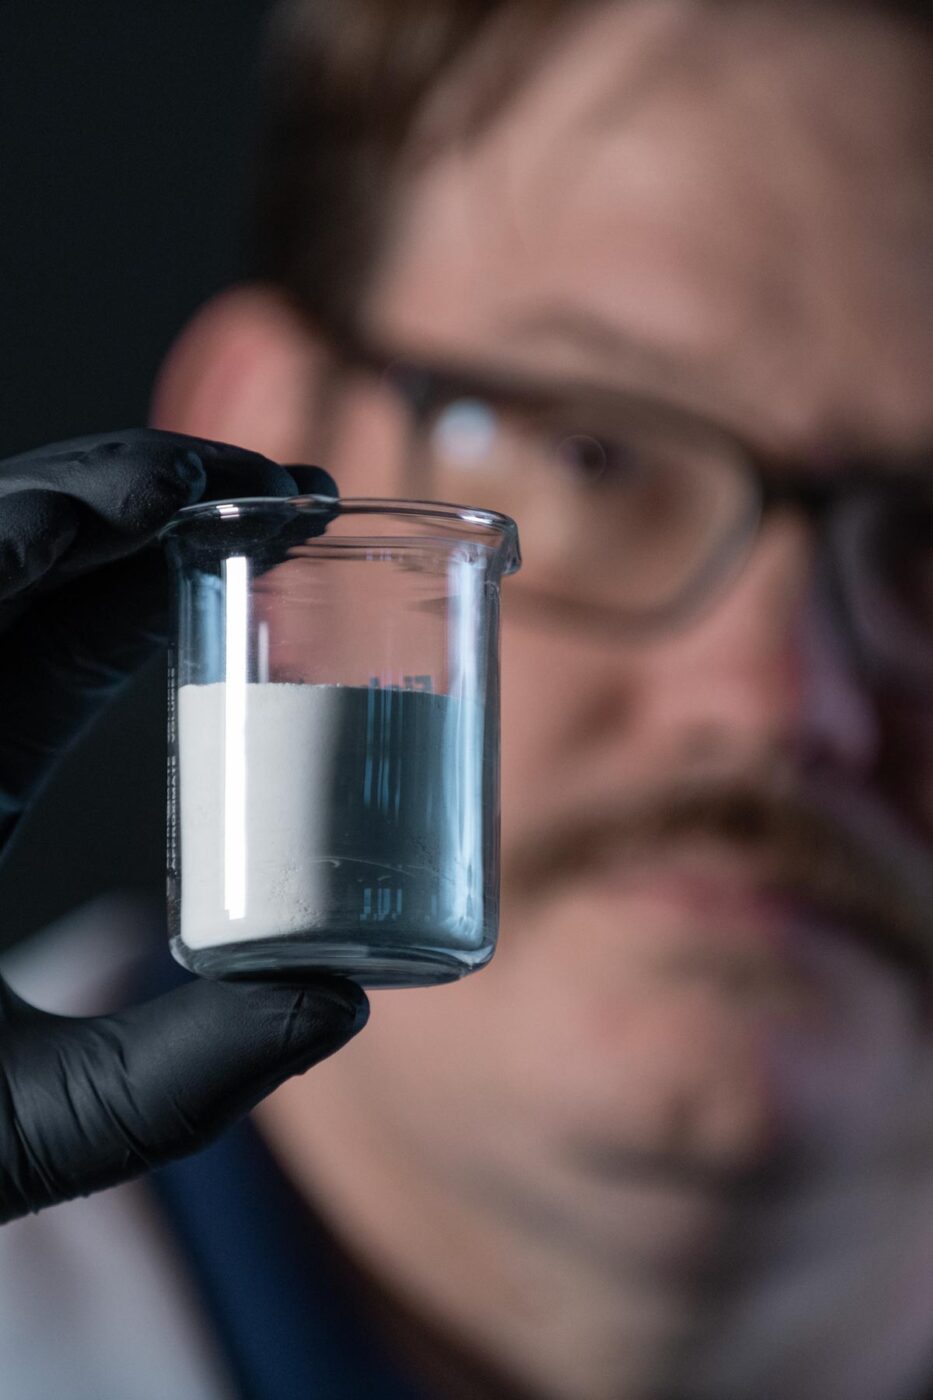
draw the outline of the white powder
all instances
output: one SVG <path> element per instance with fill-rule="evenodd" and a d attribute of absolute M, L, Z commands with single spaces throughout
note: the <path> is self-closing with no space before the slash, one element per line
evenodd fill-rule
<path fill-rule="evenodd" d="M 314 933 L 372 939 L 431 938 L 432 943 L 479 946 L 483 935 L 482 710 L 478 707 L 433 694 L 329 685 L 261 684 L 236 685 L 183 686 L 178 695 L 179 830 L 181 877 L 180 936 L 194 950 L 241 941 Z"/>

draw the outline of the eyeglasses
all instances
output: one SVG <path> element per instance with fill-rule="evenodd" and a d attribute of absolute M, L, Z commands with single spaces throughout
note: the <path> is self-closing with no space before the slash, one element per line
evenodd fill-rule
<path fill-rule="evenodd" d="M 412 416 L 413 433 L 408 484 L 411 494 L 494 509 L 518 520 L 524 566 L 511 588 L 511 598 L 546 606 L 550 615 L 635 636 L 683 625 L 735 578 L 750 555 L 765 517 L 779 508 L 805 512 L 818 532 L 827 587 L 860 662 L 879 681 L 933 697 L 933 454 L 915 457 L 896 471 L 873 460 L 846 459 L 843 472 L 789 469 L 701 416 L 626 394 L 547 394 L 512 381 L 403 362 L 354 345 L 347 358 L 382 375 L 402 396 Z"/>

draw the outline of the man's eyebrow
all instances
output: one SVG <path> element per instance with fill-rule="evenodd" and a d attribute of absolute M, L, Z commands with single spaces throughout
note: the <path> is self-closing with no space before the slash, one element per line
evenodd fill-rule
<path fill-rule="evenodd" d="M 722 368 L 714 362 L 714 357 L 695 346 L 667 344 L 660 338 L 629 327 L 591 307 L 558 303 L 531 308 L 507 308 L 498 323 L 503 343 L 518 351 L 546 344 L 579 360 L 574 377 L 593 386 L 594 391 L 623 385 L 633 393 L 663 399 L 688 411 L 704 414 L 708 403 L 721 405 L 717 417 L 726 418 L 732 405 L 732 395 L 724 390 Z"/>
<path fill-rule="evenodd" d="M 503 319 L 503 329 L 518 341 L 531 340 L 547 340 L 561 342 L 595 360 L 609 359 L 616 363 L 636 363 L 668 373 L 675 369 L 683 376 L 692 357 L 688 354 L 679 354 L 624 328 L 591 308 L 557 305 L 508 313 Z"/>
<path fill-rule="evenodd" d="M 724 432 L 743 438 L 750 432 L 742 414 L 734 412 L 738 402 L 722 387 L 728 382 L 717 356 L 687 345 L 676 347 L 630 330 L 592 308 L 558 304 L 507 313 L 500 324 L 504 338 L 507 333 L 511 345 L 521 349 L 525 343 L 547 341 L 560 348 L 577 351 L 588 364 L 586 375 L 580 374 L 576 385 L 601 397 L 605 384 L 624 386 L 632 398 L 657 402 L 669 410 L 713 422 Z M 813 451 L 787 452 L 788 460 L 812 457 L 819 463 L 862 461 L 868 465 L 876 459 L 883 470 L 933 473 L 933 438 L 888 454 L 882 449 L 875 455 L 870 448 L 830 447 L 825 451 L 819 442 Z M 772 444 L 768 454 L 779 460 L 785 453 Z"/>

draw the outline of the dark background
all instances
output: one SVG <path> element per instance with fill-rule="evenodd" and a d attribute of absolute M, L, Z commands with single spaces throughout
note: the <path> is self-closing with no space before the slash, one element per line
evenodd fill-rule
<path fill-rule="evenodd" d="M 150 389 L 161 357 L 189 315 L 203 300 L 247 270 L 247 209 L 257 102 L 257 64 L 266 0 L 44 0 L 41 5 L 6 4 L 0 27 L 0 458 L 42 443 L 146 422 Z M 23 823 L 0 869 L 0 945 L 11 943 L 96 894 L 114 888 L 161 888 L 164 865 L 164 676 L 158 666 L 138 678 L 69 756 Z"/>

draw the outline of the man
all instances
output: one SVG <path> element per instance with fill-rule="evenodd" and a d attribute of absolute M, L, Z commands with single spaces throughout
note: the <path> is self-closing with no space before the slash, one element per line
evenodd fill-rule
<path fill-rule="evenodd" d="M 923 6 L 617 0 L 617 4 L 289 3 L 278 16 L 263 185 L 264 279 L 208 306 L 170 354 L 154 400 L 157 426 L 239 444 L 279 461 L 323 461 L 346 495 L 423 495 L 503 508 L 519 520 L 526 568 L 505 586 L 503 639 L 503 914 L 500 948 L 488 972 L 448 988 L 375 995 L 368 1032 L 310 1076 L 290 1081 L 256 1113 L 261 1136 L 289 1185 L 271 1183 L 257 1157 L 242 1182 L 265 1182 L 297 1222 L 308 1209 L 331 1239 L 276 1260 L 273 1231 L 232 1265 L 217 1222 L 205 1231 L 212 1190 L 223 1194 L 227 1234 L 265 1206 L 266 1184 L 238 1197 L 210 1155 L 174 1169 L 162 1190 L 243 1394 L 352 1396 L 352 1339 L 332 1370 L 268 1371 L 277 1350 L 288 1351 L 329 1291 L 285 1318 L 309 1277 L 341 1277 L 357 1331 L 383 1348 L 387 1393 L 536 1400 L 921 1400 L 933 1382 L 933 1040 L 928 1026 L 933 881 L 933 611 L 930 610 L 933 169 L 929 157 L 932 50 Z"/>

